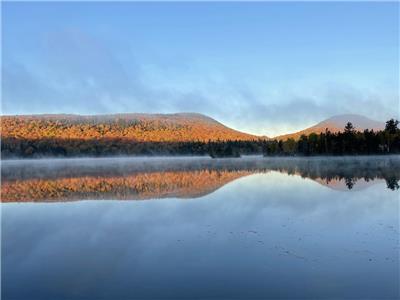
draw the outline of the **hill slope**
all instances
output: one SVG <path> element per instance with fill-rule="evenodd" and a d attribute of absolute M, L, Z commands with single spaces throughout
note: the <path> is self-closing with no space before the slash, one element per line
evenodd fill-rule
<path fill-rule="evenodd" d="M 334 116 L 323 121 L 313 126 L 297 132 L 283 135 L 274 138 L 280 140 L 285 140 L 289 138 L 292 138 L 296 140 L 300 138 L 301 135 L 308 135 L 312 133 L 316 133 L 318 134 L 325 131 L 327 129 L 332 132 L 338 132 L 343 130 L 347 122 L 351 122 L 357 131 L 362 131 L 365 129 L 382 130 L 385 126 L 384 122 L 375 121 L 364 116 L 355 114 L 346 114 Z"/>
<path fill-rule="evenodd" d="M 258 139 L 258 137 L 231 129 L 211 118 L 200 114 L 190 113 L 179 113 L 175 114 L 122 114 L 89 116 L 60 114 L 52 115 L 40 115 L 6 116 L 1 117 L 2 133 L 2 138 L 12 138 L 36 140 L 37 139 L 77 139 L 84 140 L 104 138 L 115 138 L 133 141 L 144 142 L 171 142 L 221 140 L 249 140 Z"/>

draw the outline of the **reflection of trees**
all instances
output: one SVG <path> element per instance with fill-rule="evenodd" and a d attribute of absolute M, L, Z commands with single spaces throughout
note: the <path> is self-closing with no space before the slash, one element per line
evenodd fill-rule
<path fill-rule="evenodd" d="M 340 158 L 322 158 L 301 159 L 293 159 L 292 161 L 283 159 L 281 163 L 271 163 L 271 169 L 284 173 L 291 174 L 298 174 L 304 178 L 308 178 L 319 181 L 323 180 L 327 184 L 340 181 L 344 183 L 348 189 L 352 189 L 361 178 L 366 182 L 372 181 L 376 179 L 384 179 L 387 183 L 387 187 L 393 190 L 398 188 L 400 177 L 400 158 L 396 157 L 384 158 L 385 157 L 357 158 L 352 158 L 348 157 Z"/>
<path fill-rule="evenodd" d="M 399 179 L 395 177 L 388 177 L 390 178 L 385 178 L 386 183 L 388 188 L 392 190 L 396 190 L 399 189 Z"/>
<path fill-rule="evenodd" d="M 69 161 L 61 160 L 50 165 L 46 162 L 9 164 L 2 164 L 2 201 L 28 201 L 90 199 L 143 199 L 173 197 L 184 197 L 191 198 L 209 193 L 231 181 L 250 174 L 267 172 L 272 170 L 291 175 L 299 175 L 305 178 L 309 178 L 327 185 L 341 182 L 349 189 L 353 189 L 357 182 L 362 179 L 368 182 L 377 179 L 384 179 L 388 188 L 392 190 L 399 190 L 400 168 L 400 157 L 338 158 L 320 158 L 251 158 L 214 160 L 210 159 L 135 160 L 83 161 Z"/>
<path fill-rule="evenodd" d="M 214 171 L 203 170 L 191 172 L 186 171 L 176 172 L 167 172 L 141 173 L 127 176 L 115 177 L 89 176 L 66 178 L 44 179 L 39 178 L 4 182 L 2 186 L 2 202 L 39 201 L 79 200 L 90 199 L 117 199 L 121 200 L 128 199 L 145 199 L 170 197 L 191 198 L 198 197 L 212 192 L 227 183 L 238 178 L 251 174 L 251 172 L 245 171 Z"/>
<path fill-rule="evenodd" d="M 345 183 L 348 189 L 352 189 L 356 181 L 356 179 L 354 178 L 349 177 L 345 178 Z"/>

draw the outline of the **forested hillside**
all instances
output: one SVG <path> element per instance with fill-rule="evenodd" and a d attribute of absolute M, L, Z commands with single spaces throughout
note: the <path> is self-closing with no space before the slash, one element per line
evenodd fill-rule
<path fill-rule="evenodd" d="M 2 158 L 25 157 L 42 157 L 51 156 L 62 157 L 85 156 L 142 155 L 208 155 L 214 158 L 221 157 L 237 157 L 250 154 L 279 155 L 348 155 L 391 154 L 400 153 L 400 131 L 398 127 L 398 121 L 392 119 L 386 122 L 382 130 L 368 129 L 361 130 L 350 122 L 344 123 L 339 130 L 339 124 L 335 125 L 338 130 L 330 131 L 327 127 L 324 131 L 302 134 L 297 138 L 277 139 L 269 139 L 244 133 L 231 129 L 208 117 L 198 114 L 173 114 L 167 115 L 127 114 L 121 115 L 87 116 L 65 115 L 11 116 L 2 116 L 1 152 Z M 373 126 L 378 124 L 367 122 L 362 126 Z"/>
<path fill-rule="evenodd" d="M 81 140 L 104 139 L 124 139 L 136 142 L 175 142 L 231 140 L 249 140 L 256 139 L 259 137 L 237 131 L 227 127 L 211 118 L 200 114 L 188 113 L 183 113 L 179 114 L 124 114 L 91 116 L 69 115 L 49 115 L 15 116 L 2 116 L 2 138 L 14 138 L 31 140 L 52 139 L 72 139 Z"/>
<path fill-rule="evenodd" d="M 75 156 L 139 155 L 206 155 L 210 153 L 208 144 L 212 144 L 216 146 L 212 152 L 215 156 L 224 155 L 232 151 L 231 141 L 237 141 L 245 151 L 241 154 L 261 153 L 261 146 L 255 146 L 253 142 L 259 145 L 258 137 L 231 129 L 209 117 L 200 114 L 186 113 L 178 114 L 127 114 L 92 116 L 66 115 L 3 116 L 1 120 L 2 126 L 2 158 L 8 157 Z"/>

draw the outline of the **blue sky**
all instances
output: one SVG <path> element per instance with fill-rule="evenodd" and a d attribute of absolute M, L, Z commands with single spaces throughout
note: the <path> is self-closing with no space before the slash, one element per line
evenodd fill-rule
<path fill-rule="evenodd" d="M 399 116 L 399 2 L 336 2 L 328 3 L 306 2 L 241 2 L 205 2 L 201 3 L 77 2 L 60 3 L 52 2 L 9 2 L 2 4 L 3 88 L 2 114 L 63 113 L 89 114 L 129 112 L 197 112 L 206 114 L 234 128 L 258 134 L 273 135 L 305 127 L 332 115 L 344 113 L 359 113 L 380 120 Z"/>

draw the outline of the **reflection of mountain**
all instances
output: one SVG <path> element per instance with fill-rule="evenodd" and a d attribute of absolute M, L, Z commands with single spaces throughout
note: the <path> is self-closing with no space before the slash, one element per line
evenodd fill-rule
<path fill-rule="evenodd" d="M 274 158 L 246 157 L 239 159 L 178 158 L 126 159 L 58 160 L 14 161 L 4 162 L 1 170 L 2 180 L 2 202 L 59 201 L 94 199 L 145 199 L 175 197 L 182 198 L 192 198 L 205 195 L 234 180 L 247 175 L 272 171 L 309 178 L 325 186 L 338 190 L 357 190 L 362 189 L 380 180 L 385 180 L 388 188 L 394 190 L 399 188 L 398 182 L 400 178 L 400 156 L 364 157 L 326 157 L 304 158 Z"/>
<path fill-rule="evenodd" d="M 331 180 L 319 178 L 315 178 L 317 179 L 312 179 L 322 185 L 330 188 L 334 190 L 343 191 L 351 190 L 356 191 L 362 190 L 367 188 L 373 185 L 383 181 L 383 179 L 367 180 L 363 178 L 358 180 L 354 179 L 336 178 L 331 179 Z"/>
<path fill-rule="evenodd" d="M 119 177 L 92 177 L 88 176 L 69 178 L 45 179 L 32 179 L 4 182 L 2 186 L 2 202 L 54 201 L 97 199 L 145 199 L 175 197 L 182 198 L 193 198 L 202 196 L 210 193 L 233 180 L 251 174 L 251 171 L 215 171 L 201 170 L 199 171 L 165 172 L 145 173 Z"/>

